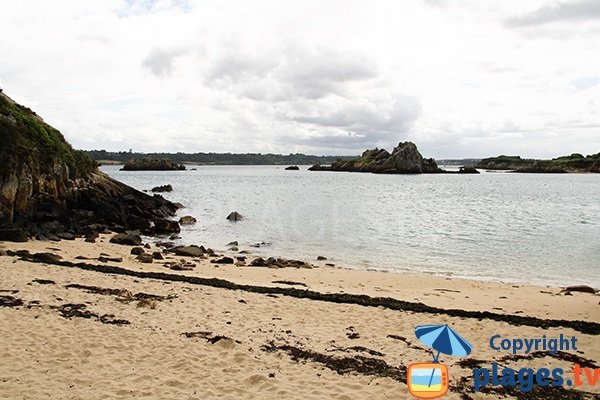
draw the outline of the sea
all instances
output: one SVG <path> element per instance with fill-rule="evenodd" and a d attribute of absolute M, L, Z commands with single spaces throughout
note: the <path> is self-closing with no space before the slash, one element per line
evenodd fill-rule
<path fill-rule="evenodd" d="M 481 280 L 559 286 L 584 284 L 600 288 L 600 174 L 525 174 L 483 171 L 476 175 L 440 174 L 408 175 L 387 175 L 341 172 L 309 172 L 307 166 L 300 166 L 300 171 L 287 171 L 284 166 L 187 166 L 187 171 L 121 171 L 119 166 L 106 165 L 100 168 L 107 174 L 139 190 L 149 190 L 155 186 L 171 184 L 174 192 L 162 193 L 165 198 L 185 205 L 176 216 L 193 215 L 199 222 L 183 227 L 177 243 L 202 245 L 225 250 L 230 242 L 237 241 L 239 250 L 249 250 L 254 254 L 303 260 L 318 265 L 329 263 L 341 267 L 365 270 L 381 270 L 396 273 L 414 273 Z M 227 221 L 226 216 L 233 211 L 243 214 L 244 220 L 236 222 Z M 326 257 L 327 261 L 315 261 L 318 256 Z"/>

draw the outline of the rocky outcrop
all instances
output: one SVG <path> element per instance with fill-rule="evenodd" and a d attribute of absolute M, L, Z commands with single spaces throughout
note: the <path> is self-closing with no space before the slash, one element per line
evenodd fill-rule
<path fill-rule="evenodd" d="M 402 142 L 390 153 L 384 149 L 377 148 L 364 151 L 360 158 L 348 161 L 340 160 L 333 163 L 330 167 L 316 165 L 308 170 L 315 171 L 325 170 L 332 171 L 365 172 L 389 174 L 408 174 L 437 173 L 444 172 L 438 168 L 434 159 L 424 159 L 417 149 L 416 145 L 411 142 Z"/>
<path fill-rule="evenodd" d="M 157 186 L 151 189 L 152 192 L 160 193 L 161 192 L 172 192 L 173 190 L 173 189 L 172 185 L 168 184 L 167 185 Z"/>
<path fill-rule="evenodd" d="M 98 170 L 95 162 L 81 152 L 73 149 L 59 131 L 45 123 L 39 116 L 29 109 L 19 105 L 0 92 L 0 191 L 0 229 L 18 228 L 23 230 L 30 236 L 49 237 L 71 235 L 83 235 L 110 230 L 121 232 L 131 228 L 153 234 L 155 221 L 173 216 L 177 207 L 159 195 L 149 196 L 109 177 Z"/>
<path fill-rule="evenodd" d="M 298 166 L 294 165 L 293 166 L 289 166 L 284 169 L 287 170 L 296 170 L 296 171 L 300 169 Z"/>
<path fill-rule="evenodd" d="M 135 159 L 127 161 L 121 170 L 130 171 L 147 171 L 151 170 L 155 171 L 176 170 L 184 170 L 187 168 L 182 164 L 178 164 L 171 160 L 167 159 L 156 158 L 150 157 L 146 157 L 141 159 Z"/>
<path fill-rule="evenodd" d="M 568 156 L 563 156 L 548 160 L 523 159 L 519 156 L 509 156 L 503 155 L 496 157 L 482 159 L 475 167 L 490 170 L 507 170 L 522 173 L 576 173 L 587 172 L 600 173 L 600 153 L 585 156 L 575 153 Z"/>

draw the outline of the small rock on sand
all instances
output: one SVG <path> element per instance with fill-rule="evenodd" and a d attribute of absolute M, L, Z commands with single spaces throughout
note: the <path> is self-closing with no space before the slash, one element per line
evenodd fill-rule
<path fill-rule="evenodd" d="M 153 261 L 153 256 L 150 254 L 146 253 L 142 253 L 137 256 L 136 259 L 143 263 L 152 263 Z"/>
<path fill-rule="evenodd" d="M 130 254 L 135 255 L 139 255 L 144 253 L 145 252 L 143 248 L 141 247 L 133 247 L 130 252 Z"/>
<path fill-rule="evenodd" d="M 134 235 L 122 233 L 119 233 L 115 235 L 110 239 L 110 243 L 113 243 L 123 245 L 137 246 L 141 246 L 142 242 L 142 238 L 138 235 Z"/>
<path fill-rule="evenodd" d="M 219 259 L 212 260 L 211 263 L 228 264 L 232 264 L 234 263 L 234 259 L 230 257 L 223 257 Z"/>

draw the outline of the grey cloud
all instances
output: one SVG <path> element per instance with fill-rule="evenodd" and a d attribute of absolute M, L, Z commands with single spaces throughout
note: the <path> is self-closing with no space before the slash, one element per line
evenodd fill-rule
<path fill-rule="evenodd" d="M 185 49 L 167 49 L 153 48 L 142 61 L 142 66 L 155 75 L 161 77 L 170 76 L 173 71 L 173 64 L 176 58 L 186 54 L 189 51 Z"/>
<path fill-rule="evenodd" d="M 336 106 L 327 107 L 318 105 L 316 114 L 301 115 L 293 118 L 297 122 L 306 123 L 326 127 L 333 127 L 346 129 L 355 132 L 386 132 L 393 133 L 406 131 L 418 117 L 421 111 L 419 104 L 414 98 L 399 95 L 389 102 L 373 103 L 366 104 L 362 101 L 347 102 Z"/>
<path fill-rule="evenodd" d="M 233 95 L 242 101 L 231 110 L 232 114 L 239 114 L 239 107 L 252 107 L 253 112 L 275 122 L 279 128 L 291 132 L 276 139 L 282 140 L 281 145 L 295 145 L 312 148 L 327 148 L 359 152 L 366 147 L 391 145 L 400 140 L 422 113 L 418 99 L 397 93 L 393 87 L 382 84 L 382 74 L 376 64 L 360 54 L 323 47 L 309 47 L 292 42 L 273 49 L 268 49 L 261 53 L 248 53 L 233 44 L 225 49 L 228 53 L 209 63 L 204 74 L 204 82 L 209 87 Z"/>
<path fill-rule="evenodd" d="M 572 2 L 560 2 L 542 7 L 530 13 L 515 17 L 506 20 L 505 24 L 510 27 L 524 27 L 535 26 L 554 22 L 592 20 L 600 20 L 600 1 L 596 0 L 580 0 Z"/>
<path fill-rule="evenodd" d="M 263 79 L 271 70 L 277 66 L 277 63 L 266 57 L 250 56 L 246 56 L 238 54 L 230 54 L 222 57 L 210 65 L 204 76 L 204 80 L 209 86 L 220 87 L 227 86 L 233 84 L 240 84 L 250 81 Z"/>
<path fill-rule="evenodd" d="M 343 95 L 346 89 L 345 84 L 375 78 L 378 73 L 376 66 L 366 58 L 351 52 L 344 52 L 329 48 L 309 48 L 296 44 L 289 44 L 264 53 L 250 55 L 237 52 L 220 58 L 209 67 L 204 77 L 206 84 L 212 87 L 229 87 L 240 95 L 259 101 L 286 101 L 294 99 L 318 99 L 332 94 Z"/>

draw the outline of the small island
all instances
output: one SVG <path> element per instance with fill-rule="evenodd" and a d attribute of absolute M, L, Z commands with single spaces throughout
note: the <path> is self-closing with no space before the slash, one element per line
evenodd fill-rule
<path fill-rule="evenodd" d="M 337 160 L 329 166 L 314 165 L 308 170 L 313 171 L 335 171 L 358 172 L 365 172 L 387 174 L 408 174 L 439 173 L 443 172 L 432 158 L 426 159 L 422 157 L 414 143 L 408 142 L 401 142 L 391 153 L 384 149 L 377 148 L 364 151 L 360 158 L 352 160 Z"/>
<path fill-rule="evenodd" d="M 432 174 L 436 173 L 451 174 L 479 174 L 478 170 L 472 167 L 462 167 L 457 171 L 447 171 L 439 168 L 436 162 L 433 158 L 424 158 L 420 153 L 414 143 L 408 141 L 406 142 L 401 142 L 391 153 L 384 149 L 375 148 L 364 151 L 360 158 L 349 160 L 339 159 L 329 166 L 325 166 L 318 164 L 312 166 L 308 171 L 332 171 L 355 172 L 363 172 L 383 174 Z"/>
<path fill-rule="evenodd" d="M 149 157 L 143 157 L 145 158 L 128 160 L 125 164 L 121 170 L 128 171 L 169 171 L 184 170 L 186 169 L 185 165 L 177 163 L 169 159 Z"/>
<path fill-rule="evenodd" d="M 600 153 L 584 156 L 581 154 L 575 153 L 568 156 L 563 156 L 548 160 L 524 159 L 519 156 L 511 156 L 501 155 L 497 157 L 485 158 L 475 165 L 476 168 L 491 170 L 501 170 L 512 171 L 522 173 L 580 173 L 585 172 L 600 173 Z"/>

